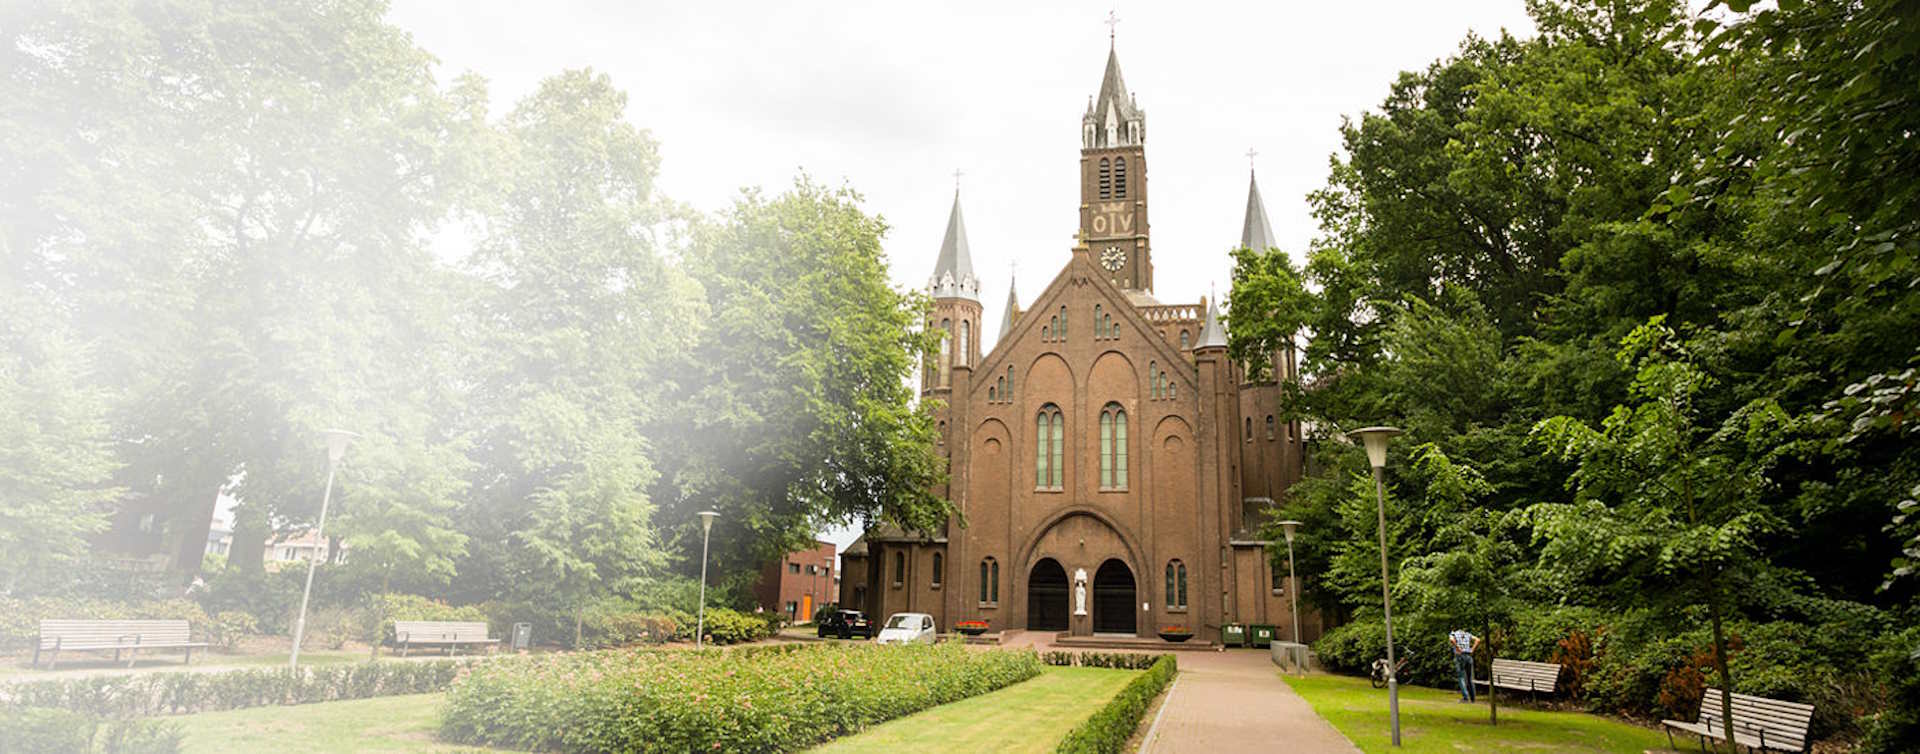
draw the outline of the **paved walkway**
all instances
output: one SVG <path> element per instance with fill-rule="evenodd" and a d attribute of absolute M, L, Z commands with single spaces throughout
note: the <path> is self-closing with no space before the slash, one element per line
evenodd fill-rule
<path fill-rule="evenodd" d="M 1142 754 L 1226 754 L 1237 752 L 1354 752 L 1361 751 L 1312 709 L 1306 701 L 1280 680 L 1278 670 L 1265 652 L 1238 650 L 1216 653 L 1177 653 L 1180 671 L 1142 746 Z"/>

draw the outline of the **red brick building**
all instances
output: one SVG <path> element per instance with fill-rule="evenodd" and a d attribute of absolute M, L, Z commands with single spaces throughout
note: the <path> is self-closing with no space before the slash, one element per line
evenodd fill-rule
<path fill-rule="evenodd" d="M 882 618 L 897 611 L 931 612 L 944 630 L 958 620 L 982 619 L 999 629 L 1152 637 L 1164 626 L 1183 625 L 1211 642 L 1223 623 L 1290 624 L 1284 565 L 1273 568 L 1274 543 L 1258 537 L 1262 524 L 1284 507 L 1288 487 L 1300 478 L 1304 455 L 1300 427 L 1280 417 L 1281 381 L 1296 375 L 1293 352 L 1274 353 L 1260 371 L 1230 361 L 1217 302 L 1163 303 L 1154 297 L 1144 113 L 1122 79 L 1116 53 L 1110 51 L 1100 88 L 1083 115 L 1078 239 L 1069 262 L 1025 310 L 1010 286 L 998 338 L 985 349 L 979 278 L 974 275 L 958 194 L 927 291 L 935 302 L 929 325 L 948 336 L 922 375 L 922 398 L 939 403 L 940 452 L 949 460 L 949 484 L 940 490 L 962 513 L 936 533 L 873 528 L 848 547 L 840 602 Z M 1274 244 L 1256 184 L 1251 183 L 1240 245 L 1269 250 Z M 1323 629 L 1318 615 L 1302 614 L 1303 639 L 1315 639 Z"/>
<path fill-rule="evenodd" d="M 779 560 L 764 567 L 755 588 L 756 601 L 762 610 L 777 613 L 796 623 L 810 621 L 817 607 L 833 602 L 839 591 L 836 564 L 836 545 L 817 541 L 814 548 L 792 552 Z"/>

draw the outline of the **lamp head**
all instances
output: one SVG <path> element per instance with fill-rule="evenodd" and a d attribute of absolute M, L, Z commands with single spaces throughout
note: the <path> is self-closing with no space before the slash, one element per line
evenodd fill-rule
<path fill-rule="evenodd" d="M 1285 520 L 1278 522 L 1283 529 L 1285 538 L 1289 544 L 1291 544 L 1297 527 L 1301 526 L 1302 522 L 1295 520 Z"/>
<path fill-rule="evenodd" d="M 1376 426 L 1358 429 L 1348 433 L 1348 437 L 1358 440 L 1363 444 L 1371 466 L 1376 469 L 1383 469 L 1386 464 L 1386 453 L 1389 439 L 1403 433 L 1399 429 L 1386 426 Z"/>
<path fill-rule="evenodd" d="M 713 522 L 719 515 L 717 512 L 709 510 L 707 511 L 701 511 L 697 514 L 700 518 L 702 523 L 703 535 L 709 533 Z"/>
<path fill-rule="evenodd" d="M 327 439 L 329 462 L 337 464 L 342 458 L 347 447 L 353 439 L 360 437 L 360 435 L 351 431 L 337 428 L 331 428 L 324 431 Z"/>

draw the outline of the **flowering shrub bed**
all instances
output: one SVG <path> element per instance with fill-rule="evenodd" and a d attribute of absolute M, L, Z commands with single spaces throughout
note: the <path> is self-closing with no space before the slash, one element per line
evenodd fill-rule
<path fill-rule="evenodd" d="M 958 645 L 875 647 L 859 645 L 814 645 L 803 651 L 603 652 L 529 658 L 526 662 L 476 664 L 453 687 L 441 733 L 449 741 L 543 751 L 586 752 L 790 752 L 927 708 L 995 690 L 1038 675 L 1042 667 L 1033 652 L 969 651 Z"/>
<path fill-rule="evenodd" d="M 1074 666 L 1132 670 L 1144 670 L 1153 667 L 1160 655 L 1138 653 L 1082 651 L 1077 652 L 1055 650 L 1046 652 L 1042 658 L 1045 664 L 1055 666 Z"/>

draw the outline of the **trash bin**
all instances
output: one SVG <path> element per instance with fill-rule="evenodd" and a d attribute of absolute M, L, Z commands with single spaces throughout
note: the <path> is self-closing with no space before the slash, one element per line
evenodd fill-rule
<path fill-rule="evenodd" d="M 1240 647 L 1245 645 L 1246 639 L 1246 626 L 1242 624 L 1224 624 L 1221 629 L 1221 643 L 1227 647 Z"/>
<path fill-rule="evenodd" d="M 512 629 L 511 650 L 518 652 L 528 651 L 530 647 L 531 624 L 523 622 L 513 624 Z"/>
<path fill-rule="evenodd" d="M 1258 648 L 1268 648 L 1275 639 L 1276 629 L 1275 625 L 1259 624 L 1254 624 L 1249 627 L 1249 645 Z"/>

